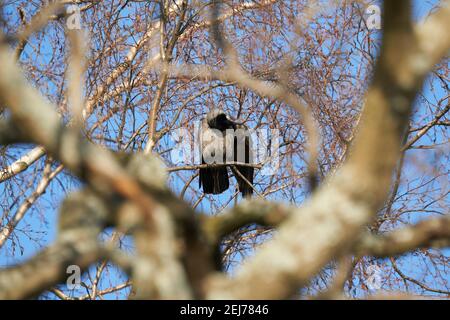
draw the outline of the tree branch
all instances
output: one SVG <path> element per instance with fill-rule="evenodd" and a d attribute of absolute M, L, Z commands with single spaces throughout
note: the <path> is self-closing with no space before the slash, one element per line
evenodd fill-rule
<path fill-rule="evenodd" d="M 435 248 L 450 247 L 450 214 L 441 218 L 436 218 L 423 221 L 415 225 L 402 228 L 388 233 L 384 235 L 364 234 L 357 243 L 355 248 L 354 253 L 361 256 L 365 255 L 379 257 L 383 257 L 399 255 L 403 254 L 407 252 L 422 248 L 437 247 Z"/>

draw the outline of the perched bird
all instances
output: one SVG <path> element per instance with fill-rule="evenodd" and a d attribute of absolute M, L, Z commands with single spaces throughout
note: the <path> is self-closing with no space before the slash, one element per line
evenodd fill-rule
<path fill-rule="evenodd" d="M 250 133 L 248 127 L 242 124 L 232 120 L 221 110 L 215 109 L 207 114 L 206 118 L 202 120 L 200 148 L 201 152 L 201 163 L 210 165 L 205 168 L 201 168 L 199 174 L 199 187 L 203 187 L 204 194 L 218 194 L 222 193 L 229 188 L 229 180 L 227 166 L 220 166 L 220 164 L 235 162 L 251 164 L 253 160 L 252 153 Z M 235 165 L 231 165 L 231 169 L 237 181 L 239 189 L 243 196 L 250 196 L 253 192 L 252 183 L 253 185 L 254 168 L 250 166 Z"/>
<path fill-rule="evenodd" d="M 210 165 L 217 164 L 221 164 L 225 162 L 226 152 L 226 144 L 224 132 L 226 129 L 222 130 L 218 128 L 225 128 L 229 126 L 227 118 L 215 117 L 213 113 L 210 112 L 205 119 L 202 120 L 201 131 L 201 139 L 200 143 L 201 153 L 201 165 L 206 164 Z M 199 187 L 203 187 L 204 194 L 218 194 L 222 193 L 229 188 L 228 172 L 226 166 L 209 166 L 211 167 L 201 168 L 199 174 Z"/>

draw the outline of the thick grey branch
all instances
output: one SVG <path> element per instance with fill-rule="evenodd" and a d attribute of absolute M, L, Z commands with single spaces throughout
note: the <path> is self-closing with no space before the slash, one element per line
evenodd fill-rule
<path fill-rule="evenodd" d="M 394 256 L 403 254 L 407 252 L 422 248 L 435 247 L 450 247 L 450 214 L 441 218 L 437 218 L 423 221 L 415 225 L 396 230 L 383 235 L 364 234 L 361 239 L 356 245 L 354 253 L 358 255 L 366 255 L 380 257 Z"/>

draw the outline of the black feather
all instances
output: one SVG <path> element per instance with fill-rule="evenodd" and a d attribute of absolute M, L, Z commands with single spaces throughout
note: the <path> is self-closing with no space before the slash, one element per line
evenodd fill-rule
<path fill-rule="evenodd" d="M 204 156 L 210 157 L 212 153 L 216 153 L 220 152 L 223 156 L 224 163 L 227 158 L 231 161 L 250 164 L 253 163 L 252 151 L 250 134 L 248 129 L 245 125 L 239 124 L 231 120 L 220 110 L 212 110 L 202 122 L 201 147 L 201 154 L 202 164 L 206 164 Z M 229 180 L 227 166 L 221 167 L 213 167 L 201 168 L 199 174 L 199 188 L 203 187 L 204 194 L 220 194 L 229 188 Z M 253 193 L 253 186 L 254 168 L 249 166 L 236 165 L 231 167 L 233 173 L 236 178 L 238 185 L 240 191 L 244 197 L 250 197 Z M 234 138 L 225 135 L 228 129 L 236 130 Z M 209 140 L 204 143 L 203 139 L 208 140 L 213 136 L 219 142 L 216 144 L 211 144 Z M 219 133 L 211 134 L 214 131 L 210 129 L 218 130 Z M 233 153 L 227 155 L 231 150 Z"/>

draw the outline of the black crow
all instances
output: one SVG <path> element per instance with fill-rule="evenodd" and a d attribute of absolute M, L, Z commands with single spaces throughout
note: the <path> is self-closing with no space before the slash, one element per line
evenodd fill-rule
<path fill-rule="evenodd" d="M 229 188 L 228 170 L 226 166 L 215 166 L 215 164 L 223 164 L 229 162 L 235 162 L 251 164 L 253 160 L 250 134 L 248 128 L 244 125 L 229 119 L 229 117 L 222 111 L 216 109 L 211 111 L 207 114 L 206 118 L 202 120 L 201 137 L 201 158 L 202 164 L 208 164 L 212 166 L 200 169 L 199 177 L 200 175 L 199 185 L 206 194 L 218 194 L 222 193 Z M 253 188 L 249 185 L 253 183 L 254 168 L 249 166 L 235 165 L 231 165 L 231 169 L 238 182 L 239 189 L 244 197 L 250 196 L 253 192 Z"/>

